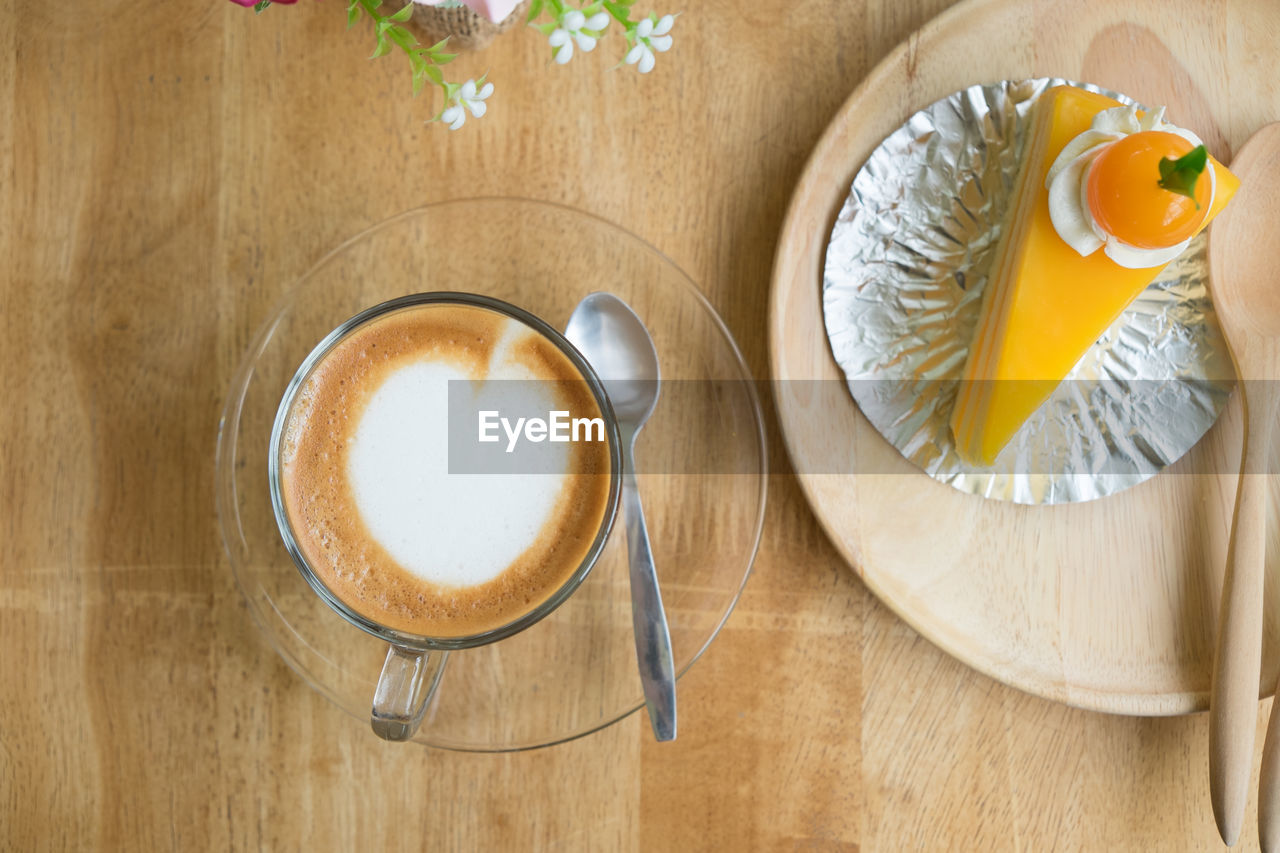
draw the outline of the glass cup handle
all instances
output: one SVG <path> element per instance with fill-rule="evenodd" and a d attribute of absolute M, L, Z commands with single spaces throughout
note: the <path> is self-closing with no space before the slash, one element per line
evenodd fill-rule
<path fill-rule="evenodd" d="M 378 736 L 389 741 L 405 741 L 410 739 L 418 729 L 427 707 L 439 683 L 448 652 L 421 652 L 390 645 L 374 694 L 371 715 L 371 727 Z"/>

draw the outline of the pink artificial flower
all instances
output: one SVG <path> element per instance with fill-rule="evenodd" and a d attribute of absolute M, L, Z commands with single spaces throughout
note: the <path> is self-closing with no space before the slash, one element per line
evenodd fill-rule
<path fill-rule="evenodd" d="M 495 24 L 503 21 L 512 13 L 522 0 L 462 0 L 463 4 L 479 15 L 483 16 Z M 445 0 L 413 0 L 413 2 L 425 5 L 438 5 Z M 242 0 L 235 0 L 236 3 Z"/>

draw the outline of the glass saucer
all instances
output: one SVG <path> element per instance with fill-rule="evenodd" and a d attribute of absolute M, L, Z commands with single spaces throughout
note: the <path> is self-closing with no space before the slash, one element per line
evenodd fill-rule
<path fill-rule="evenodd" d="M 268 435 L 284 388 L 305 356 L 326 333 L 360 310 L 395 296 L 433 290 L 462 290 L 493 296 L 523 307 L 562 330 L 576 303 L 592 291 L 607 290 L 626 300 L 647 325 L 659 353 L 664 383 L 656 411 L 637 439 L 637 468 L 679 676 L 685 673 L 714 639 L 739 597 L 758 547 L 765 503 L 766 463 L 763 423 L 753 381 L 729 332 L 690 279 L 657 249 L 609 222 L 563 206 L 523 199 L 482 198 L 439 203 L 410 211 L 370 228 L 332 251 L 294 285 L 259 330 L 237 372 L 219 425 L 216 484 L 219 524 L 231 566 L 257 624 L 284 661 L 324 696 L 365 724 L 386 645 L 339 618 L 310 590 L 287 554 L 274 522 L 267 482 Z M 634 650 L 624 524 L 619 524 L 589 577 L 567 602 L 532 628 L 496 644 L 451 654 L 436 696 L 415 740 L 435 747 L 472 751 L 511 751 L 549 745 L 589 734 L 644 706 Z M 699 698 L 682 690 L 678 700 L 686 706 Z"/>

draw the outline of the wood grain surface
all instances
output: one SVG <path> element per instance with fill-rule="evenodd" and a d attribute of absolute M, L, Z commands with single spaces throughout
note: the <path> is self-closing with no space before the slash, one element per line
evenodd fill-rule
<path fill-rule="evenodd" d="M 789 470 L 768 402 L 775 474 L 756 574 L 721 636 L 681 683 L 680 739 L 656 745 L 641 715 L 571 744 L 522 754 L 472 756 L 383 743 L 303 684 L 269 649 L 248 617 L 221 550 L 213 510 L 213 451 L 221 402 L 248 338 L 289 283 L 338 241 L 383 218 L 433 200 L 511 193 L 566 203 L 619 222 L 663 249 L 698 281 L 734 331 L 756 375 L 767 377 L 766 320 L 770 266 L 788 199 L 823 128 L 875 63 L 948 4 L 941 0 L 702 2 L 686 6 L 674 29 L 675 46 L 645 79 L 617 63 L 616 43 L 555 67 L 541 35 L 521 28 L 456 66 L 497 81 L 489 115 L 454 134 L 422 124 L 434 105 L 409 97 L 408 70 L 392 57 L 369 62 L 371 35 L 347 30 L 338 0 L 273 7 L 260 17 L 222 0 L 36 2 L 0 0 L 0 544 L 0 847 L 15 850 L 498 850 L 1217 849 L 1207 787 L 1207 724 L 1203 716 L 1143 720 L 1076 710 L 1004 687 L 946 656 L 876 601 L 821 532 Z M 1013 27 L 1052 39 L 1052 3 Z M 1210 3 L 1202 15 L 1219 28 L 1197 50 L 1225 50 L 1220 7 Z M 1240 50 L 1258 49 L 1246 23 L 1227 32 Z M 1252 802 L 1242 846 L 1256 846 Z"/>

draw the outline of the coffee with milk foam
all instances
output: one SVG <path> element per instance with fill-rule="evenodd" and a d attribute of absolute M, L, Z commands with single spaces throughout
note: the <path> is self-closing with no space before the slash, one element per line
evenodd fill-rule
<path fill-rule="evenodd" d="M 449 388 L 470 387 L 477 409 L 485 409 L 485 394 L 501 387 L 501 398 L 488 401 L 494 407 L 509 403 L 513 387 L 524 397 L 523 405 L 600 419 L 600 409 L 584 378 L 557 345 L 520 321 L 484 307 L 428 302 L 377 317 L 348 334 L 320 359 L 296 396 L 284 428 L 280 460 L 283 503 L 298 546 L 318 579 L 353 611 L 387 628 L 428 637 L 467 637 L 506 626 L 539 605 L 564 585 L 586 558 L 605 518 L 610 492 L 610 449 L 605 441 L 576 441 L 543 448 L 552 455 L 552 474 L 449 473 Z"/>

